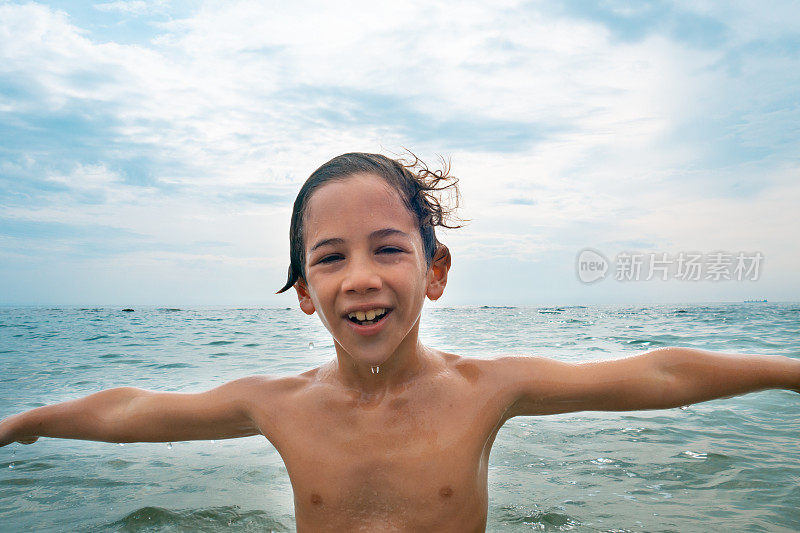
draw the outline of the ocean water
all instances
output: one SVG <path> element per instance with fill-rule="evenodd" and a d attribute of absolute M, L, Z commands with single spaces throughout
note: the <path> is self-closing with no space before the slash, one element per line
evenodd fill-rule
<path fill-rule="evenodd" d="M 683 409 L 611 413 L 589 412 L 512 419 L 500 431 L 490 457 L 488 531 L 800 531 L 800 394 L 774 390 L 693 405 Z M 122 385 L 158 390 L 199 391 L 254 373 L 289 376 L 332 359 L 333 342 L 315 317 L 307 317 L 297 309 L 143 308 L 127 313 L 118 308 L 0 308 L 0 416 Z M 291 485 L 279 455 L 262 436 L 231 440 L 122 445 L 46 438 L 30 446 L 15 444 L 0 449 L 0 531 L 294 531 Z M 423 312 L 421 339 L 431 346 L 467 356 L 490 357 L 507 354 L 541 355 L 568 361 L 614 358 L 672 345 L 731 352 L 777 354 L 800 358 L 800 304 L 743 303 L 699 305 L 560 307 L 432 307 Z"/>

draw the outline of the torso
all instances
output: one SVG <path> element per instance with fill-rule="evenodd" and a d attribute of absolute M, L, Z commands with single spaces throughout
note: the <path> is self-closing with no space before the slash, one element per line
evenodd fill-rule
<path fill-rule="evenodd" d="M 260 412 L 256 421 L 283 457 L 294 490 L 297 531 L 481 531 L 485 529 L 487 509 L 487 468 L 490 449 L 507 407 L 490 394 L 491 380 L 486 380 L 480 363 L 442 353 L 440 370 L 413 381 L 404 389 L 376 398 L 365 398 L 323 379 L 314 370 L 296 378 L 287 378 L 277 404 Z"/>

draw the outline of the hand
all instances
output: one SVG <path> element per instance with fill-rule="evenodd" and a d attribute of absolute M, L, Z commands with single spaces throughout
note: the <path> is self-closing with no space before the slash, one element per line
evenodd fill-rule
<path fill-rule="evenodd" d="M 31 437 L 27 438 L 22 438 L 18 440 L 16 442 L 27 445 L 32 444 L 38 440 L 38 437 Z M 0 440 L 0 447 L 6 446 L 6 445 L 10 444 L 15 441 L 5 440 Z"/>
<path fill-rule="evenodd" d="M 18 442 L 22 444 L 32 444 L 38 440 L 38 436 L 24 436 L 20 437 L 14 434 L 13 426 L 14 416 L 8 417 L 0 421 L 0 448 L 14 442 Z"/>

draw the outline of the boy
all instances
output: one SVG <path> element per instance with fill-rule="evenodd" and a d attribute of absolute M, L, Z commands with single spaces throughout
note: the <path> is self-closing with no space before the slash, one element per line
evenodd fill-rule
<path fill-rule="evenodd" d="M 35 409 L 0 421 L 0 446 L 16 441 L 31 443 L 41 436 L 120 442 L 235 438 L 260 434 L 269 439 L 284 459 L 294 491 L 297 531 L 484 531 L 487 517 L 487 466 L 492 443 L 502 423 L 515 416 L 539 415 L 586 410 L 662 409 L 769 388 L 800 389 L 800 361 L 778 356 L 728 355 L 672 347 L 621 360 L 574 364 L 533 357 L 510 357 L 492 360 L 467 359 L 424 346 L 417 337 L 424 298 L 437 300 L 444 292 L 451 263 L 450 251 L 435 239 L 434 226 L 446 226 L 446 211 L 432 193 L 450 186 L 446 172 L 435 173 L 374 154 L 344 154 L 323 165 L 306 181 L 295 203 L 291 229 L 291 264 L 286 289 L 294 286 L 303 312 L 317 315 L 334 338 L 335 360 L 295 377 L 256 376 L 235 380 L 203 394 L 159 393 L 127 387 L 107 390 L 76 400 Z"/>

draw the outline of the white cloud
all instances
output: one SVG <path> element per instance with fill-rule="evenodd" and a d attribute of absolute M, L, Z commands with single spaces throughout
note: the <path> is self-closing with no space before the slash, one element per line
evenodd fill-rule
<path fill-rule="evenodd" d="M 61 190 L 34 189 L 44 203 L 7 205 L 0 216 L 114 226 L 167 243 L 215 240 L 233 243 L 235 252 L 226 251 L 232 262 L 283 254 L 285 235 L 265 237 L 240 228 L 287 226 L 290 199 L 283 207 L 241 199 L 289 196 L 314 168 L 339 152 L 410 148 L 429 159 L 438 151 L 451 155 L 464 192 L 464 216 L 474 221 L 452 244 L 465 258 L 485 256 L 487 252 L 529 260 L 565 245 L 583 225 L 597 228 L 592 237 L 619 240 L 650 239 L 660 246 L 768 241 L 785 266 L 798 262 L 790 247 L 787 220 L 777 212 L 800 198 L 786 176 L 796 175 L 796 116 L 797 54 L 770 52 L 776 38 L 793 39 L 793 10 L 711 4 L 683 6 L 726 25 L 726 40 L 718 47 L 699 48 L 655 31 L 635 41 L 618 41 L 599 21 L 570 19 L 547 6 L 517 2 L 438 4 L 406 2 L 377 6 L 368 2 L 270 5 L 247 2 L 207 2 L 189 16 L 160 24 L 157 38 L 132 44 L 101 42 L 64 12 L 37 5 L 0 4 L 0 74 L 26 90 L 0 96 L 0 112 L 14 118 L 20 132 L 40 132 L 45 139 L 0 162 L 0 170 L 67 187 Z M 161 2 L 96 3 L 97 11 L 141 15 L 170 8 Z M 48 123 L 41 114 L 65 118 L 62 125 Z M 743 219 L 743 210 L 764 215 Z"/>
<path fill-rule="evenodd" d="M 156 2 L 149 2 L 142 0 L 132 0 L 126 1 L 118 0 L 120 1 L 104 2 L 94 4 L 94 8 L 100 11 L 107 12 L 118 12 L 127 14 L 140 15 L 152 11 L 153 7 L 163 6 L 164 2 L 160 1 Z"/>

